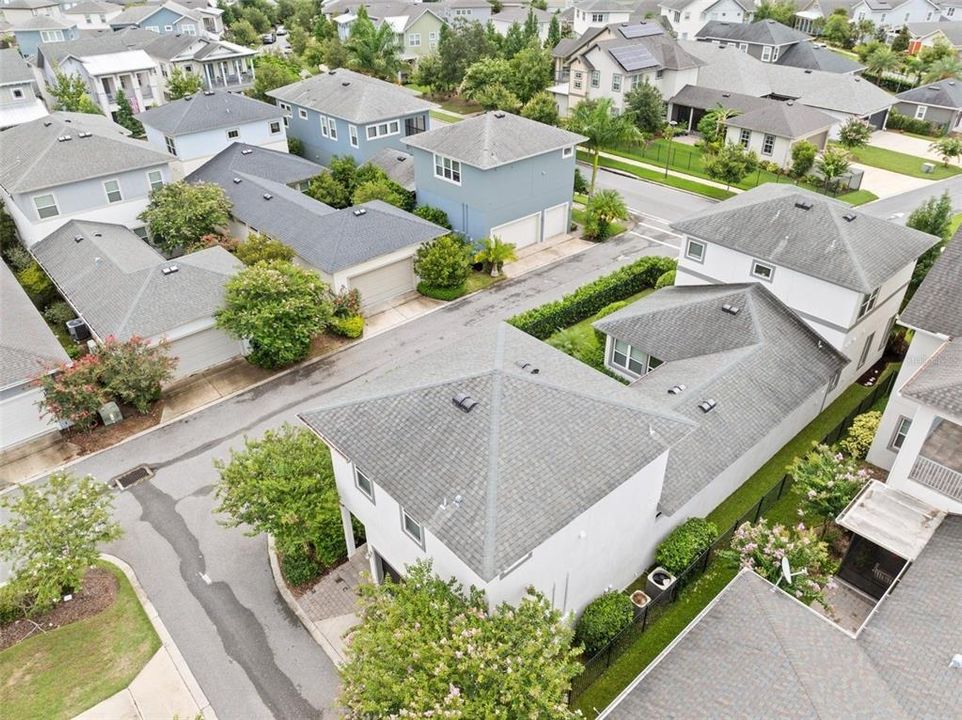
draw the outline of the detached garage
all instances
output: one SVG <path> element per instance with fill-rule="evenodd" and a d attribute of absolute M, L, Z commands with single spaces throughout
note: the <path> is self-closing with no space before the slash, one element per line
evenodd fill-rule
<path fill-rule="evenodd" d="M 372 270 L 348 278 L 348 287 L 359 290 L 362 300 L 362 305 L 365 309 L 389 302 L 393 299 L 410 292 L 416 285 L 416 278 L 414 272 L 412 255 L 402 259 Z"/>

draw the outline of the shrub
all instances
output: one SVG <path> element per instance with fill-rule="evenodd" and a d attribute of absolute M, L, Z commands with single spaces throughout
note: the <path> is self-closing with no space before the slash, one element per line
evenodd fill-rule
<path fill-rule="evenodd" d="M 123 342 L 109 336 L 102 346 L 97 349 L 96 356 L 100 361 L 100 381 L 109 394 L 136 408 L 139 413 L 146 413 L 160 397 L 162 384 L 172 378 L 178 360 L 169 356 L 167 342 L 152 345 L 146 340 L 135 336 Z"/>
<path fill-rule="evenodd" d="M 41 374 L 34 382 L 45 391 L 38 404 L 43 415 L 62 422 L 70 422 L 82 431 L 90 430 L 97 422 L 99 408 L 109 400 L 109 395 L 99 383 L 101 369 L 99 355 L 87 355 L 70 364 L 62 364 L 53 368 L 54 372 Z"/>
<path fill-rule="evenodd" d="M 839 444 L 841 448 L 853 458 L 860 460 L 864 459 L 873 441 L 881 419 L 881 411 L 870 411 L 859 415 L 855 418 L 845 437 Z"/>
<path fill-rule="evenodd" d="M 341 318 L 345 318 L 361 314 L 361 298 L 359 290 L 355 288 L 351 289 L 344 288 L 339 292 L 335 293 L 331 290 L 332 311 L 335 316 Z"/>
<path fill-rule="evenodd" d="M 471 249 L 469 245 L 459 238 L 449 234 L 429 241 L 421 245 L 415 253 L 414 269 L 420 280 L 430 287 L 450 289 L 462 287 L 466 281 L 470 271 Z"/>
<path fill-rule="evenodd" d="M 586 204 L 584 228 L 584 238 L 595 241 L 604 241 L 613 234 L 615 221 L 628 219 L 629 215 L 626 203 L 620 194 L 614 190 L 607 189 L 596 192 L 588 198 Z"/>
<path fill-rule="evenodd" d="M 51 304 L 43 313 L 45 320 L 50 324 L 55 326 L 62 327 L 70 320 L 75 319 L 76 315 L 71 307 L 65 301 L 58 301 Z"/>
<path fill-rule="evenodd" d="M 656 282 L 655 287 L 657 289 L 673 286 L 675 282 L 676 274 L 676 270 L 672 269 L 662 274 Z"/>
<path fill-rule="evenodd" d="M 608 591 L 591 602 L 585 609 L 576 624 L 575 633 L 575 642 L 584 645 L 584 657 L 589 658 L 605 648 L 612 639 L 632 622 L 634 615 L 634 606 L 628 595 L 618 592 Z"/>
<path fill-rule="evenodd" d="M 202 236 L 218 233 L 218 229 L 227 225 L 232 203 L 220 186 L 208 182 L 190 183 L 180 181 L 167 184 L 151 192 L 149 205 L 138 217 L 148 225 L 154 243 L 168 253 L 182 248 L 188 250 L 196 248 Z"/>
<path fill-rule="evenodd" d="M 226 234 L 220 233 L 211 233 L 201 237 L 198 243 L 198 249 L 210 248 L 217 246 L 221 247 L 231 253 L 236 253 L 240 241 L 236 238 Z"/>
<path fill-rule="evenodd" d="M 715 524 L 702 518 L 691 518 L 673 530 L 659 545 L 656 552 L 656 562 L 674 575 L 679 575 L 694 561 L 711 546 L 718 534 Z"/>
<path fill-rule="evenodd" d="M 264 234 L 258 233 L 252 233 L 237 245 L 235 251 L 237 258 L 246 265 L 251 266 L 261 262 L 268 262 L 273 260 L 288 261 L 293 260 L 295 253 L 291 248 L 279 241 Z"/>
<path fill-rule="evenodd" d="M 17 278 L 32 301 L 39 308 L 45 307 L 55 301 L 58 296 L 55 286 L 37 262 L 33 262 L 18 273 Z"/>
<path fill-rule="evenodd" d="M 886 129 L 897 129 L 912 133 L 936 137 L 942 134 L 941 128 L 935 126 L 931 123 L 923 120 L 918 120 L 912 117 L 904 115 L 892 110 L 889 114 L 886 124 Z"/>
<path fill-rule="evenodd" d="M 439 300 L 450 301 L 459 298 L 466 294 L 467 290 L 464 285 L 452 288 L 441 288 L 430 285 L 423 281 L 418 283 L 417 287 L 417 291 L 424 296 Z"/>
<path fill-rule="evenodd" d="M 574 172 L 573 189 L 574 192 L 581 195 L 587 195 L 589 188 L 588 184 L 579 168 L 576 167 Z"/>
<path fill-rule="evenodd" d="M 294 137 L 288 136 L 287 141 L 289 153 L 297 156 L 304 157 L 304 146 L 302 141 Z"/>
<path fill-rule="evenodd" d="M 676 261 L 670 258 L 655 256 L 647 256 L 583 286 L 559 300 L 547 303 L 509 318 L 509 323 L 542 341 L 561 328 L 565 328 L 589 317 L 613 302 L 622 300 L 643 290 L 652 288 L 659 277 L 676 266 Z"/>
<path fill-rule="evenodd" d="M 435 207 L 424 205 L 419 205 L 414 209 L 413 214 L 423 219 L 445 228 L 451 231 L 452 227 L 447 214 L 442 210 Z"/>
<path fill-rule="evenodd" d="M 625 299 L 608 304 L 596 313 L 593 319 L 597 321 L 625 307 L 629 304 Z M 599 344 L 604 346 L 606 339 L 606 334 L 598 330 L 594 330 L 595 336 Z"/>
<path fill-rule="evenodd" d="M 17 243 L 16 245 L 10 245 L 4 252 L 7 261 L 13 270 L 18 273 L 33 264 L 34 260 L 28 251 Z"/>
<path fill-rule="evenodd" d="M 297 586 L 308 582 L 319 576 L 324 568 L 300 545 L 295 545 L 282 554 L 280 560 L 281 573 L 290 585 Z"/>
<path fill-rule="evenodd" d="M 331 319 L 328 326 L 330 331 L 337 335 L 352 339 L 358 338 L 362 335 L 364 326 L 364 318 L 360 315 L 355 315 L 344 317 L 334 315 Z"/>
<path fill-rule="evenodd" d="M 801 457 L 797 457 L 787 469 L 794 479 L 792 490 L 799 498 L 799 515 L 806 516 L 815 515 L 827 522 L 837 517 L 858 493 L 868 479 L 867 472 L 859 467 L 859 462 L 823 444 L 815 444 L 812 450 Z"/>

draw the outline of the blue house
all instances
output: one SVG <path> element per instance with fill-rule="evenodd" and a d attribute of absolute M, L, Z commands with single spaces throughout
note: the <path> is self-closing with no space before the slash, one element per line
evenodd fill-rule
<path fill-rule="evenodd" d="M 198 35 L 205 36 L 205 29 L 203 21 L 199 13 L 172 2 L 166 2 L 160 5 L 145 5 L 130 7 L 109 21 L 110 26 L 114 31 L 129 27 L 140 27 L 160 34 L 171 33 L 194 36 Z"/>
<path fill-rule="evenodd" d="M 19 23 L 12 30 L 21 54 L 26 58 L 35 57 L 38 46 L 42 43 L 53 43 L 76 39 L 79 35 L 76 24 L 65 20 L 61 18 L 44 15 L 38 15 Z"/>
<path fill-rule="evenodd" d="M 587 139 L 580 135 L 501 111 L 493 111 L 404 140 L 414 160 L 417 203 L 436 207 L 446 212 L 454 230 L 474 240 L 495 236 L 519 248 L 541 242 L 568 231 L 575 164 L 575 146 Z"/>
<path fill-rule="evenodd" d="M 303 144 L 305 157 L 326 166 L 333 156 L 352 155 L 360 165 L 385 148 L 402 149 L 404 140 L 427 130 L 429 126 L 429 110 L 435 106 L 400 86 L 344 69 L 336 69 L 269 92 L 284 112 L 288 137 L 296 138 Z"/>

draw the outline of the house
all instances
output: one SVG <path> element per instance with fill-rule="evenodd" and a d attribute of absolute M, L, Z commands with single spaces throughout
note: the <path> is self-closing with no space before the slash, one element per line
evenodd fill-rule
<path fill-rule="evenodd" d="M 794 24 L 795 28 L 810 35 L 818 35 L 826 18 L 839 11 L 844 11 L 846 16 L 850 17 L 851 8 L 859 0 L 810 0 L 806 2 L 802 1 L 797 7 Z"/>
<path fill-rule="evenodd" d="M 665 99 L 671 97 L 687 84 L 694 84 L 698 76 L 699 60 L 679 46 L 678 42 L 656 21 L 641 21 L 628 24 L 618 24 L 590 30 L 576 40 L 564 40 L 553 50 L 557 84 L 548 89 L 555 97 L 561 114 L 565 115 L 583 99 L 609 98 L 618 110 L 624 109 L 624 94 L 637 85 L 647 82 L 657 88 Z"/>
<path fill-rule="evenodd" d="M 4 0 L 0 5 L 3 16 L 12 26 L 17 26 L 36 17 L 52 17 L 63 18 L 61 6 L 56 0 Z"/>
<path fill-rule="evenodd" d="M 429 110 L 434 106 L 406 88 L 342 68 L 317 75 L 267 93 L 287 115 L 286 123 L 288 135 L 302 142 L 305 156 L 323 165 L 336 155 L 351 155 L 360 165 L 385 147 L 403 149 L 403 139 L 426 131 L 429 126 Z"/>
<path fill-rule="evenodd" d="M 37 15 L 13 26 L 12 30 L 20 53 L 26 58 L 33 57 L 41 43 L 54 43 L 72 40 L 79 36 L 76 24 L 58 15 Z"/>
<path fill-rule="evenodd" d="M 102 29 L 110 29 L 110 22 L 124 11 L 124 6 L 101 0 L 85 0 L 66 8 L 62 11 L 65 19 L 75 23 L 79 30 Z"/>
<path fill-rule="evenodd" d="M 890 471 L 888 482 L 950 512 L 962 512 L 962 401 L 962 352 L 959 339 L 962 335 L 962 245 L 958 234 L 948 245 L 898 319 L 899 324 L 913 330 L 912 340 L 868 455 L 869 462 Z"/>
<path fill-rule="evenodd" d="M 697 33 L 708 21 L 723 21 L 735 23 L 750 22 L 755 6 L 746 0 L 663 0 L 659 5 L 662 17 L 669 23 L 671 29 L 682 40 L 694 39 Z"/>
<path fill-rule="evenodd" d="M 16 447 L 59 432 L 59 424 L 42 416 L 37 404 L 43 398 L 43 390 L 33 385 L 33 380 L 46 368 L 69 361 L 67 354 L 6 264 L 0 261 L 0 305 L 3 309 L 3 320 L 0 324 L 0 452 L 5 453 Z"/>
<path fill-rule="evenodd" d="M 346 41 L 357 18 L 357 10 L 363 6 L 369 18 L 377 27 L 384 23 L 388 24 L 394 32 L 399 43 L 401 60 L 414 62 L 421 57 L 437 50 L 441 28 L 445 23 L 442 12 L 434 7 L 435 3 L 389 2 L 370 2 L 366 0 L 348 0 L 343 2 L 325 4 L 325 12 L 331 14 L 341 40 Z"/>
<path fill-rule="evenodd" d="M 156 150 L 146 143 L 128 138 L 129 132 L 102 116 L 76 113 L 56 112 L 48 116 L 4 131 L 0 151 L 0 189 L 7 211 L 15 222 L 20 239 L 28 248 L 70 219 L 95 219 L 105 222 L 124 224 L 136 230 L 139 236 L 147 237 L 138 215 L 147 207 L 149 191 L 170 181 L 170 155 Z"/>
<path fill-rule="evenodd" d="M 893 31 L 908 23 L 936 21 L 940 18 L 941 10 L 933 0 L 861 0 L 850 7 L 850 11 L 853 21 L 870 20 L 879 28 L 883 28 Z"/>
<path fill-rule="evenodd" d="M 911 118 L 926 121 L 940 128 L 946 133 L 958 131 L 962 122 L 962 81 L 951 79 L 945 79 L 905 91 L 896 95 L 896 103 L 893 110 Z"/>
<path fill-rule="evenodd" d="M 685 236 L 676 276 L 676 286 L 749 282 L 762 282 L 839 352 L 853 360 L 842 373 L 833 394 L 838 394 L 870 368 L 881 357 L 918 257 L 937 243 L 939 238 L 865 214 L 839 201 L 790 185 L 766 184 L 671 224 L 675 231 Z"/>
<path fill-rule="evenodd" d="M 527 21 L 529 14 L 534 15 L 538 38 L 543 44 L 547 38 L 552 16 L 549 12 L 533 7 L 515 7 L 504 9 L 491 17 L 490 22 L 497 33 L 502 36 L 506 36 L 512 25 L 516 24 L 523 27 Z"/>
<path fill-rule="evenodd" d="M 569 224 L 572 179 L 575 173 L 575 146 L 586 139 L 582 136 L 505 112 L 495 110 L 404 139 L 413 157 L 418 203 L 439 208 L 446 212 L 454 230 L 474 240 L 495 236 L 520 248 L 566 234 Z"/>
<path fill-rule="evenodd" d="M 175 2 L 169 0 L 160 5 L 142 5 L 130 7 L 110 21 L 110 27 L 116 30 L 133 27 L 139 27 L 157 33 L 176 33 L 197 36 L 203 36 L 206 31 L 199 11 L 189 9 Z"/>
<path fill-rule="evenodd" d="M 485 0 L 439 0 L 436 8 L 444 17 L 449 24 L 458 21 L 471 22 L 478 22 L 485 26 L 495 15 L 491 4 Z M 508 0 L 501 3 L 502 8 L 525 7 L 526 3 L 522 0 Z"/>
<path fill-rule="evenodd" d="M 571 28 L 575 36 L 579 37 L 585 34 L 590 28 L 600 28 L 615 24 L 619 24 L 642 19 L 644 17 L 638 17 L 636 8 L 638 3 L 619 0 L 578 0 L 571 4 Z"/>
<path fill-rule="evenodd" d="M 281 110 L 276 106 L 235 93 L 206 91 L 144 111 L 137 116 L 145 128 L 147 141 L 156 148 L 174 155 L 179 161 L 175 167 L 181 176 L 189 173 L 235 142 L 287 152 L 287 139 Z"/>
<path fill-rule="evenodd" d="M 413 264 L 414 252 L 425 242 L 445 234 L 447 230 L 380 201 L 373 201 L 338 211 L 300 192 L 306 182 L 324 169 L 302 158 L 273 150 L 234 144 L 187 177 L 188 182 L 203 181 L 219 183 L 233 203 L 230 233 L 243 240 L 250 232 L 261 232 L 293 248 L 298 263 L 315 269 L 333 289 L 358 289 L 367 313 L 413 292 L 416 286 Z"/>
<path fill-rule="evenodd" d="M 0 130 L 45 116 L 49 113 L 38 93 L 33 72 L 15 48 L 0 49 Z"/>
<path fill-rule="evenodd" d="M 812 143 L 821 151 L 825 148 L 830 130 L 837 120 L 821 111 L 790 101 L 786 102 L 688 85 L 669 101 L 668 117 L 678 123 L 678 127 L 694 133 L 697 129 L 698 123 L 705 114 L 718 107 L 723 107 L 737 112 L 725 122 L 727 143 L 737 143 L 757 153 L 761 159 L 787 167 L 791 164 L 791 147 L 802 140 Z"/>
<path fill-rule="evenodd" d="M 84 80 L 91 97 L 107 116 L 115 117 L 119 108 L 118 101 L 119 94 L 123 93 L 135 114 L 164 102 L 163 81 L 157 62 L 143 50 L 127 50 L 119 52 L 80 56 L 69 54 L 60 59 L 59 70 L 65 74 L 78 76 Z"/>
<path fill-rule="evenodd" d="M 908 50 L 909 54 L 915 54 L 927 47 L 932 47 L 937 43 L 946 43 L 950 45 L 958 52 L 962 49 L 962 27 L 954 21 L 941 20 L 932 22 L 912 23 L 907 25 L 910 37 L 910 42 Z M 958 12 L 956 17 L 962 21 L 962 12 Z"/>
<path fill-rule="evenodd" d="M 217 3 L 212 0 L 176 0 L 176 4 L 183 8 L 193 12 L 201 20 L 206 36 L 212 39 L 220 39 L 225 30 L 223 19 L 223 10 L 219 8 Z M 149 4 L 161 5 L 165 4 L 167 0 L 150 0 Z"/>
<path fill-rule="evenodd" d="M 941 13 L 940 19 L 949 22 L 955 22 L 962 21 L 962 0 L 938 0 L 937 3 L 940 7 Z"/>

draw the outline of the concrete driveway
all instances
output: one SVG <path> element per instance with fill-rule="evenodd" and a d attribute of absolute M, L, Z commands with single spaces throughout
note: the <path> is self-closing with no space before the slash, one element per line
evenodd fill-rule
<path fill-rule="evenodd" d="M 880 198 L 885 198 L 901 194 L 932 185 L 933 181 L 856 163 L 851 164 L 864 172 L 861 188 L 872 192 Z"/>
<path fill-rule="evenodd" d="M 884 130 L 873 132 L 869 142 L 871 146 L 882 148 L 936 161 L 941 163 L 941 157 L 929 149 L 933 140 L 927 140 L 900 133 Z"/>

